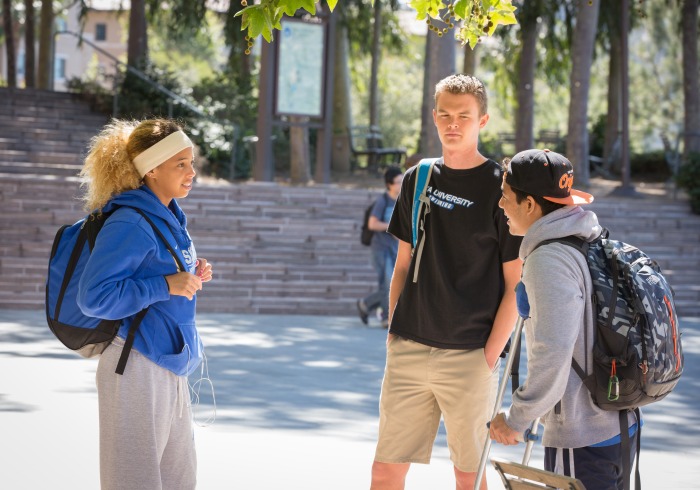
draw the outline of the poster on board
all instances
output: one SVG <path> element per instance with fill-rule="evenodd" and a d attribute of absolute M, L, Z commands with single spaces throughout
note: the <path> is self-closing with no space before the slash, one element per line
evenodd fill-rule
<path fill-rule="evenodd" d="M 324 64 L 325 29 L 323 24 L 290 19 L 286 19 L 281 22 L 282 28 L 279 36 L 276 105 L 276 115 L 296 115 L 314 117 L 321 117 L 323 109 Z"/>

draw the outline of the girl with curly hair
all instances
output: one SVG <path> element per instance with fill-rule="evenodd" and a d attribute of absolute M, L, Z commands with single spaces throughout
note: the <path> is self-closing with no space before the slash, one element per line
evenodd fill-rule
<path fill-rule="evenodd" d="M 100 473 L 102 489 L 193 489 L 196 485 L 196 460 L 187 377 L 197 368 L 203 359 L 202 345 L 195 323 L 196 294 L 212 277 L 212 266 L 204 259 L 198 258 L 186 226 L 188 220 L 176 201 L 189 195 L 195 177 L 193 145 L 178 123 L 165 119 L 152 119 L 139 122 L 112 120 L 92 141 L 81 174 L 86 180 L 85 207 L 110 214 L 100 232 L 79 284 L 78 304 L 85 315 L 107 319 L 124 319 L 114 342 L 101 354 L 96 377 L 99 406 L 100 434 Z M 148 307 L 148 311 L 136 331 L 132 348 L 123 376 L 115 372 L 130 326 L 137 314 Z M 185 270 L 181 270 L 163 241 L 141 213 L 145 214 L 169 243 Z"/>

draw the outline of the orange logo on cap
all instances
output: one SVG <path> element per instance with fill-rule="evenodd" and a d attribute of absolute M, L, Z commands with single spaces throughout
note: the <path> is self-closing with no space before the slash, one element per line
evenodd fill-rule
<path fill-rule="evenodd" d="M 573 185 L 573 180 L 574 178 L 572 174 L 568 173 L 565 174 L 561 176 L 559 183 L 559 187 L 562 189 L 566 189 L 568 193 L 571 189 Z"/>

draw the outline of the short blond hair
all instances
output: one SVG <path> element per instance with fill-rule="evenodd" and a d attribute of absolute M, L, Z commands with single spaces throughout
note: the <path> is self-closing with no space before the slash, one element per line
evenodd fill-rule
<path fill-rule="evenodd" d="M 437 100 L 439 95 L 445 92 L 453 94 L 467 94 L 472 95 L 476 98 L 479 105 L 480 116 L 487 114 L 488 108 L 488 100 L 486 90 L 484 84 L 477 78 L 471 75 L 459 74 L 454 74 L 443 79 L 436 84 L 434 99 L 437 107 Z"/>
<path fill-rule="evenodd" d="M 133 163 L 133 158 L 171 134 L 182 129 L 178 123 L 170 119 L 159 118 L 139 121 L 132 121 L 113 119 L 91 140 L 80 176 L 84 179 L 85 194 L 83 198 L 84 208 L 88 211 L 102 209 L 111 198 L 122 192 L 138 188 L 143 182 Z"/>

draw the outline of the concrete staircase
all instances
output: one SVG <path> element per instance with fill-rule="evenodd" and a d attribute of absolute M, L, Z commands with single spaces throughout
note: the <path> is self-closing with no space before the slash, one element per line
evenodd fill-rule
<path fill-rule="evenodd" d="M 81 167 L 81 161 L 90 139 L 108 121 L 106 116 L 91 112 L 87 104 L 74 95 L 70 94 L 30 89 L 14 89 L 0 88 L 0 158 L 2 166 L 0 171 L 4 174 L 67 176 L 76 176 Z"/>
<path fill-rule="evenodd" d="M 380 182 L 372 189 L 359 189 L 339 184 L 296 187 L 279 184 L 252 183 L 234 184 L 198 184 L 181 204 L 186 212 L 198 254 L 214 263 L 214 280 L 206 285 L 198 300 L 200 311 L 215 312 L 342 315 L 355 315 L 355 300 L 375 287 L 376 278 L 370 262 L 370 251 L 359 243 L 359 228 L 363 210 L 380 189 Z M 42 308 L 47 261 L 54 235 L 61 225 L 74 222 L 84 215 L 78 198 L 80 191 L 76 174 L 88 139 L 97 132 L 106 119 L 91 115 L 76 115 L 70 124 L 58 124 L 59 118 L 52 114 L 60 109 L 68 115 L 70 105 L 85 107 L 66 94 L 48 94 L 42 103 L 55 103 L 54 109 L 34 110 L 34 121 L 26 120 L 15 130 L 3 116 L 0 121 L 0 189 L 0 308 Z M 593 189 L 597 199 L 591 207 L 614 237 L 636 245 L 657 259 L 675 290 L 680 315 L 700 317 L 700 216 L 690 215 L 688 202 L 652 195 L 639 200 L 605 197 L 605 189 Z M 58 155 L 72 155 L 75 164 L 61 163 L 46 157 L 53 154 L 52 143 L 34 145 L 33 136 L 46 134 L 31 131 L 51 122 L 56 135 L 52 142 L 66 141 L 65 148 L 57 142 L 53 147 Z M 27 162 L 43 163 L 41 171 L 23 172 L 5 153 L 21 146 L 27 153 Z M 5 100 L 6 90 L 0 90 L 0 112 L 10 106 L 15 113 L 30 113 L 23 104 L 31 105 L 31 98 L 18 97 L 10 103 Z M 69 176 L 62 165 L 73 165 Z"/>
<path fill-rule="evenodd" d="M 691 214 L 688 201 L 649 197 L 641 199 L 631 199 L 608 197 L 603 194 L 596 196 L 596 200 L 588 207 L 598 215 L 600 223 L 610 230 L 610 237 L 635 245 L 646 253 L 658 263 L 675 293 L 675 302 L 680 315 L 700 317 L 700 216 Z"/>
<path fill-rule="evenodd" d="M 361 211 L 371 200 L 374 192 L 323 186 L 303 188 L 271 184 L 243 184 L 239 185 L 198 185 L 181 204 L 188 216 L 188 227 L 194 239 L 198 254 L 214 264 L 214 280 L 207 285 L 198 300 L 201 310 L 212 312 L 314 314 L 354 315 L 355 300 L 375 287 L 376 276 L 371 266 L 369 250 L 358 242 Z M 84 215 L 78 200 L 79 184 L 75 178 L 18 177 L 4 177 L 0 192 L 0 308 L 39 308 L 43 306 L 46 268 L 53 238 L 60 225 L 74 222 Z"/>

